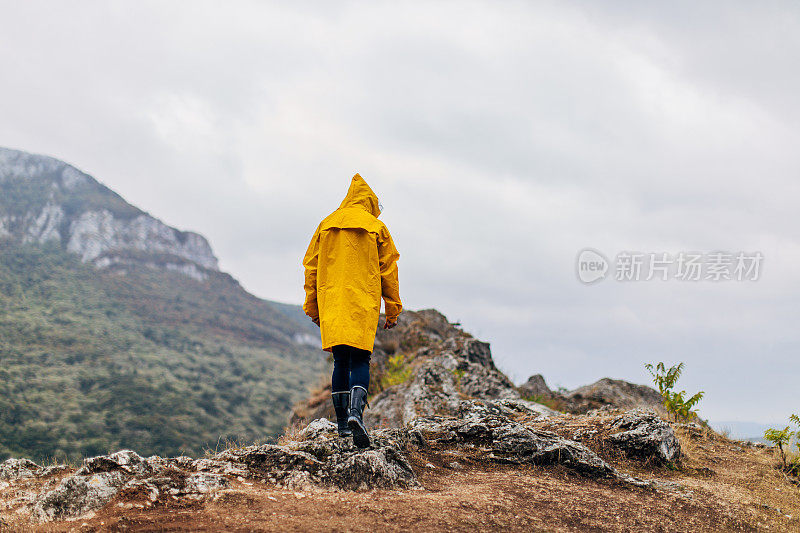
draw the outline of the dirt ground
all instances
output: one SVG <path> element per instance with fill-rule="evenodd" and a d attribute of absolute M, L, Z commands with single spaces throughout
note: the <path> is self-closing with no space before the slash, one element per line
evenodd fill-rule
<path fill-rule="evenodd" d="M 615 481 L 599 481 L 584 479 L 563 468 L 487 464 L 460 456 L 458 465 L 453 466 L 454 457 L 442 451 L 429 450 L 411 458 L 424 489 L 411 490 L 375 490 L 367 492 L 345 492 L 333 490 L 291 491 L 258 482 L 235 480 L 229 488 L 203 501 L 191 502 L 166 500 L 141 508 L 129 507 L 143 503 L 119 497 L 90 519 L 47 524 L 34 528 L 41 532 L 82 531 L 279 531 L 283 532 L 348 531 L 636 531 L 702 532 L 735 531 L 800 531 L 800 488 L 775 468 L 773 451 L 749 447 L 713 434 L 699 435 L 678 431 L 686 458 L 678 469 L 644 467 L 633 462 L 617 463 L 618 468 L 643 478 L 657 478 L 680 483 L 692 496 L 628 486 Z M 21 524 L 8 530 L 34 530 Z"/>

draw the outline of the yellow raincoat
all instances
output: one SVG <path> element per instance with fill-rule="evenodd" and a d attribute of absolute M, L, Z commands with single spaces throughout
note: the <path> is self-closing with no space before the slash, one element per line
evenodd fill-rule
<path fill-rule="evenodd" d="M 384 223 L 376 219 L 380 214 L 378 198 L 361 176 L 357 173 L 352 179 L 347 195 L 337 210 L 325 218 L 317 228 L 304 257 L 306 299 L 302 310 L 313 319 L 320 319 L 322 348 L 329 353 L 334 345 L 344 344 L 372 352 L 379 319 L 381 295 L 385 300 L 386 321 L 395 321 L 402 309 L 399 293 L 397 261 L 399 254 Z"/>

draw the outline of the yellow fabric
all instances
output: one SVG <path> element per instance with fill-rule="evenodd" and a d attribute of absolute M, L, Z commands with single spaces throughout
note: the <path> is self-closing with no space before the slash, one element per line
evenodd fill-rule
<path fill-rule="evenodd" d="M 325 351 L 331 351 L 332 346 L 344 344 L 372 352 L 379 319 L 381 295 L 384 300 L 387 321 L 395 321 L 402 309 L 399 293 L 397 261 L 399 256 L 388 229 L 377 218 L 380 214 L 378 198 L 361 176 L 357 173 L 352 179 L 348 192 L 338 209 L 325 218 L 317 228 L 304 257 L 306 299 L 302 309 L 310 318 L 320 320 L 322 346 Z"/>

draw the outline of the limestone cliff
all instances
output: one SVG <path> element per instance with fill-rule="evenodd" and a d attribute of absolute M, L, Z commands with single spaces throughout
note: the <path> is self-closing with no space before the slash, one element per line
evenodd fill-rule
<path fill-rule="evenodd" d="M 99 268 L 134 264 L 180 272 L 196 279 L 205 279 L 209 272 L 218 271 L 218 262 L 205 238 L 196 233 L 181 231 L 169 226 L 132 205 L 89 175 L 62 161 L 49 157 L 0 147 L 0 238 L 11 239 L 21 243 L 44 243 L 53 242 Z"/>

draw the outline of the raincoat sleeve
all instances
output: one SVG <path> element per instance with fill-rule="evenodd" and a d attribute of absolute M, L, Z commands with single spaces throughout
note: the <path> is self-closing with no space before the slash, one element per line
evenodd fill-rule
<path fill-rule="evenodd" d="M 395 246 L 388 230 L 384 227 L 379 235 L 378 244 L 378 251 L 380 267 L 381 285 L 382 296 L 385 303 L 385 312 L 387 321 L 395 321 L 402 310 L 402 304 L 400 299 L 397 261 L 399 258 L 399 254 Z"/>
<path fill-rule="evenodd" d="M 305 314 L 315 320 L 319 318 L 319 313 L 317 299 L 317 270 L 319 250 L 319 236 L 320 238 L 319 228 L 317 228 L 308 248 L 303 260 L 304 271 L 304 288 L 306 295 L 303 307 Z"/>

